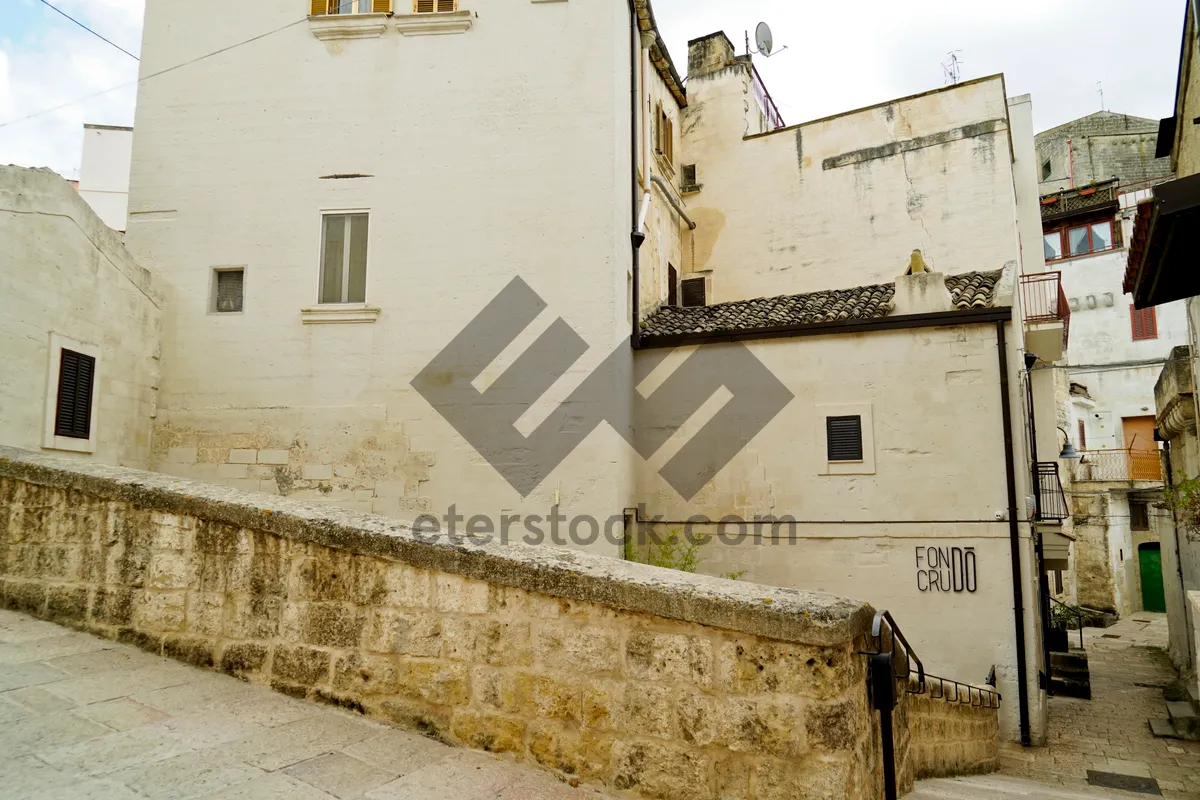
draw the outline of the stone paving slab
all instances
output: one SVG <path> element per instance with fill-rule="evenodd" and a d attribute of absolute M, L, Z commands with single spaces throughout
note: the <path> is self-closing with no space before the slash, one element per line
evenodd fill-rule
<path fill-rule="evenodd" d="M 218 674 L 188 667 L 121 644 L 66 629 L 13 612 L 0 610 L 0 800 L 334 800 L 606 800 L 595 790 L 570 787 L 544 772 L 482 753 L 458 749 L 333 708 L 297 700 Z"/>

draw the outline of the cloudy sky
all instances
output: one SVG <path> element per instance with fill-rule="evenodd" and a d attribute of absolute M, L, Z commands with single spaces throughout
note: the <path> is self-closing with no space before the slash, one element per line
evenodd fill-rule
<path fill-rule="evenodd" d="M 1004 72 L 1010 94 L 1032 93 L 1038 131 L 1101 109 L 1100 84 L 1105 108 L 1154 119 L 1171 114 L 1185 0 L 1010 0 L 988 3 L 966 0 L 654 0 L 656 15 L 680 72 L 686 72 L 686 41 L 723 28 L 740 48 L 746 32 L 765 19 L 774 29 L 777 54 L 758 66 L 789 125 L 940 86 L 945 82 L 942 64 L 951 50 L 959 51 L 963 79 Z M 70 23 L 37 0 L 0 0 L 0 162 L 53 168 L 68 177 L 77 177 L 83 122 L 132 125 L 135 89 L 132 85 L 78 104 L 70 101 L 137 80 L 137 62 Z M 129 52 L 138 54 L 143 0 L 50 0 Z M 68 102 L 66 107 L 27 121 L 9 122 Z M 471 0 L 481 7 L 499 0 Z M 620 0 L 574 0 L 578 2 L 616 2 Z"/>

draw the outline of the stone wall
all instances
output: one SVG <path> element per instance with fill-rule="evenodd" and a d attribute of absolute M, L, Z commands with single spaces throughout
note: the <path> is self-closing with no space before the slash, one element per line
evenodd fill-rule
<path fill-rule="evenodd" d="M 877 797 L 875 718 L 868 707 L 862 637 L 872 616 L 867 605 L 826 595 L 710 579 L 561 550 L 423 540 L 408 527 L 390 520 L 117 468 L 69 464 L 5 447 L 0 450 L 0 598 L 3 604 L 204 667 L 215 668 L 288 694 L 333 703 L 455 743 L 534 762 L 570 780 L 653 798 Z"/>
<path fill-rule="evenodd" d="M 909 756 L 915 779 L 987 773 L 998 769 L 998 731 L 996 710 L 956 700 L 961 696 L 952 685 L 943 687 L 939 678 L 928 678 L 926 694 L 908 696 L 907 721 L 910 740 Z M 962 698 L 967 700 L 969 688 L 961 687 Z M 978 704 L 979 692 L 971 692 Z"/>

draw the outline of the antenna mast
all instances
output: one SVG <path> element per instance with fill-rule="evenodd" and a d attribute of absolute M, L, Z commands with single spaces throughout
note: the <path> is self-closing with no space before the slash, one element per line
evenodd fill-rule
<path fill-rule="evenodd" d="M 945 79 L 945 83 L 949 85 L 955 85 L 959 83 L 961 79 L 961 67 L 963 63 L 958 55 L 962 50 L 953 50 L 948 52 L 948 60 L 942 63 Z"/>

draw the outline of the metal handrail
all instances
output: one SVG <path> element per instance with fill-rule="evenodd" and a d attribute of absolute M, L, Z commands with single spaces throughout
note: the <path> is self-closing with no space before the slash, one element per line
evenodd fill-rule
<path fill-rule="evenodd" d="M 1079 608 L 1058 600 L 1052 597 L 1048 597 L 1049 601 L 1067 610 L 1070 616 L 1077 618 L 1080 643 L 1080 648 L 1084 650 L 1084 640 L 1083 631 L 1086 614 Z M 1050 623 L 1053 627 L 1054 623 L 1052 615 Z"/>
<path fill-rule="evenodd" d="M 919 695 L 928 692 L 931 699 L 939 699 L 982 708 L 998 708 L 1001 697 L 999 693 L 940 677 L 927 675 L 923 665 L 888 611 L 877 611 L 871 629 L 872 650 L 860 651 L 861 655 L 868 655 L 868 688 L 873 708 L 879 711 L 885 800 L 897 800 L 893 710 L 897 700 L 897 682 L 904 681 L 904 693 Z M 929 678 L 938 681 L 937 693 L 930 689 Z M 954 687 L 954 699 L 948 698 L 946 691 L 948 686 Z M 901 655 L 904 659 L 902 669 L 898 666 Z M 967 690 L 965 701 L 961 692 L 965 686 Z M 978 692 L 978 703 L 974 698 Z"/>

